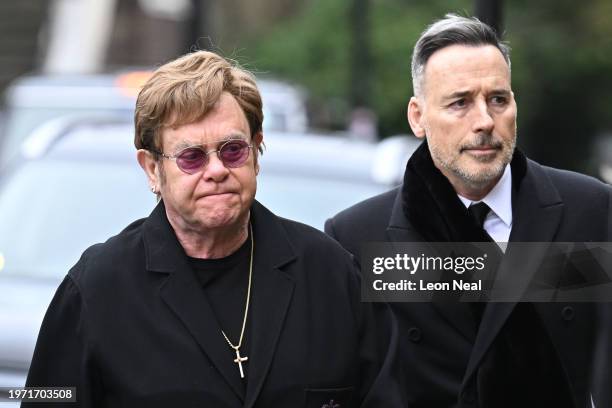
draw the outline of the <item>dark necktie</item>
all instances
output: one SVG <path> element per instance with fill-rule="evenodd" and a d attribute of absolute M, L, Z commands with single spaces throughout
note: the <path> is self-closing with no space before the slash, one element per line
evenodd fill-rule
<path fill-rule="evenodd" d="M 489 206 L 483 202 L 473 203 L 469 206 L 468 211 L 470 215 L 479 227 L 484 229 L 484 222 L 489 212 L 491 211 Z"/>
<path fill-rule="evenodd" d="M 479 227 L 490 242 L 495 242 L 494 240 L 488 233 L 484 228 L 484 222 L 488 214 L 491 210 L 487 204 L 483 202 L 472 204 L 468 207 L 468 212 L 470 216 L 474 221 L 478 227 Z"/>
<path fill-rule="evenodd" d="M 491 210 L 487 204 L 483 202 L 473 203 L 468 207 L 468 212 L 470 216 L 488 239 L 491 242 L 495 242 L 494 241 L 487 232 L 484 228 L 484 222 L 488 214 Z M 471 304 L 471 308 L 479 324 L 482 319 L 483 314 L 486 307 L 486 303 L 482 302 L 475 302 Z M 492 271 L 491 271 L 486 278 L 491 280 Z"/>

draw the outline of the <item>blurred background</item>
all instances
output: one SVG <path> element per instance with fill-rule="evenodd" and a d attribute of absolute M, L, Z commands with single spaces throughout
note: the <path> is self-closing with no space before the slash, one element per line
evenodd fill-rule
<path fill-rule="evenodd" d="M 425 25 L 449 12 L 476 15 L 495 26 L 511 44 L 513 84 L 519 109 L 519 146 L 531 157 L 545 164 L 583 172 L 612 181 L 612 85 L 612 3 L 608 0 L 543 0 L 536 2 L 521 0 L 332 0 L 222 0 L 21 0 L 0 2 L 0 88 L 4 89 L 15 79 L 26 73 L 36 72 L 47 75 L 113 72 L 130 67 L 152 68 L 190 50 L 211 49 L 233 58 L 260 77 L 289 82 L 303 91 L 309 128 L 349 132 L 353 137 L 378 140 L 393 135 L 411 133 L 405 118 L 405 107 L 412 92 L 409 67 L 412 46 Z"/>

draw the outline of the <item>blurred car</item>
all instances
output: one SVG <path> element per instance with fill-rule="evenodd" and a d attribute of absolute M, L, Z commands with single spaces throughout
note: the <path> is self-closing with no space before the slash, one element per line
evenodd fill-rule
<path fill-rule="evenodd" d="M 262 97 L 264 118 L 264 131 L 303 133 L 308 130 L 308 120 L 306 104 L 307 97 L 305 91 L 301 88 L 295 85 L 272 79 L 258 79 L 257 83 Z"/>
<path fill-rule="evenodd" d="M 5 115 L 0 136 L 0 162 L 4 163 L 16 154 L 22 142 L 38 128 L 47 124 L 51 121 L 60 118 L 71 120 L 81 116 L 100 115 L 114 116 L 129 122 L 133 116 L 135 101 L 138 89 L 150 74 L 146 72 L 132 72 L 118 75 L 29 75 L 17 79 L 7 89 L 4 96 Z"/>
<path fill-rule="evenodd" d="M 4 100 L 5 109 L 0 134 L 0 167 L 15 155 L 21 143 L 36 130 L 53 122 L 56 127 L 58 122 L 90 117 L 94 115 L 117 118 L 128 121 L 133 119 L 136 98 L 139 90 L 153 72 L 145 70 L 109 74 L 87 75 L 27 75 L 16 80 L 6 90 Z M 271 79 L 261 79 L 258 83 L 264 104 L 264 131 L 305 132 L 308 126 L 304 91 L 294 85 Z"/>
<path fill-rule="evenodd" d="M 22 144 L 19 159 L 12 162 L 0 182 L 0 386 L 23 386 L 41 322 L 47 307 L 58 285 L 85 248 L 118 233 L 132 221 L 147 216 L 156 204 L 155 196 L 150 193 L 145 175 L 137 164 L 133 142 L 133 130 L 130 124 L 102 121 L 85 123 L 77 122 L 65 128 L 65 133 L 37 133 Z M 391 154 L 380 155 L 381 146 L 325 136 L 277 133 L 270 132 L 265 135 L 266 150 L 260 160 L 260 171 L 256 198 L 278 215 L 300 221 L 322 229 L 325 219 L 351 204 L 386 190 L 398 182 L 407 158 Z M 415 141 L 396 139 L 394 152 L 407 150 L 398 149 L 399 144 L 416 147 Z M 398 168 L 390 171 L 389 163 L 395 160 Z M 377 170 L 382 161 L 386 171 Z"/>

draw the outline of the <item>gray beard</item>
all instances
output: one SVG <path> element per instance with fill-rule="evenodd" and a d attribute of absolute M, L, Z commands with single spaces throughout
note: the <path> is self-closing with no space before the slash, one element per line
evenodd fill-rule
<path fill-rule="evenodd" d="M 440 151 L 431 145 L 429 145 L 431 155 L 435 163 L 437 163 L 443 168 L 458 177 L 467 185 L 473 188 L 480 188 L 488 186 L 491 182 L 499 178 L 503 173 L 507 164 L 511 161 L 516 145 L 516 136 L 512 141 L 509 149 L 503 150 L 504 156 L 497 162 L 495 166 L 484 171 L 474 172 L 469 172 L 457 165 L 456 163 L 445 160 Z M 479 134 L 476 144 L 470 146 L 492 145 L 505 147 L 502 142 L 498 141 L 491 143 L 492 136 L 485 134 Z M 463 145 L 461 148 L 468 147 Z"/>

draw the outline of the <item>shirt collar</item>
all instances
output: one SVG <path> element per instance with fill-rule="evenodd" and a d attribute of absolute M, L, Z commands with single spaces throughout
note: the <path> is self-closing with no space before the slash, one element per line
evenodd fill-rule
<path fill-rule="evenodd" d="M 501 178 L 490 192 L 480 201 L 485 202 L 498 217 L 503 221 L 506 226 L 511 227 L 512 223 L 512 203 L 511 199 L 512 195 L 512 177 L 509 164 L 508 166 L 507 164 Z M 480 202 L 470 200 L 458 194 L 458 196 L 461 201 L 467 208 L 473 203 Z"/>

